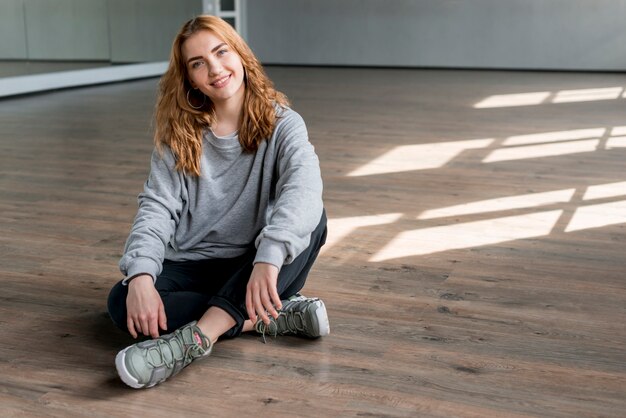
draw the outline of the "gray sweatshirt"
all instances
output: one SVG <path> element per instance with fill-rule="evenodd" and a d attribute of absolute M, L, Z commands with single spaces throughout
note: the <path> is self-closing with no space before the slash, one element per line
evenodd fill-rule
<path fill-rule="evenodd" d="M 243 153 L 236 134 L 226 137 L 217 137 L 210 131 L 205 132 L 201 162 L 201 177 L 186 175 L 176 170 L 174 157 L 170 149 L 165 146 L 162 157 L 155 149 L 151 161 L 151 170 L 143 191 L 138 197 L 139 209 L 126 244 L 120 267 L 127 280 L 141 273 L 151 274 L 154 281 L 162 270 L 163 259 L 179 261 L 213 258 L 229 258 L 241 255 L 255 245 L 257 250 L 254 262 L 270 263 L 280 268 L 294 260 L 309 244 L 311 234 L 319 222 L 323 211 L 322 184 L 318 159 L 310 142 L 303 119 L 294 110 L 279 108 L 277 122 L 271 138 L 262 142 L 255 153 Z"/>

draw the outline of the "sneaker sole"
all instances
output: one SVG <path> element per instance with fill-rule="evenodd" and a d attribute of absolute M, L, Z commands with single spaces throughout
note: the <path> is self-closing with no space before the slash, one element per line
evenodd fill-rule
<path fill-rule="evenodd" d="M 124 383 L 129 386 L 133 388 L 138 389 L 145 387 L 145 385 L 140 384 L 128 371 L 125 365 L 125 361 L 126 351 L 131 347 L 127 347 L 127 348 L 119 352 L 116 356 L 115 362 L 117 371 L 119 376 Z"/>
<path fill-rule="evenodd" d="M 316 309 L 316 315 L 318 323 L 319 331 L 319 337 L 325 336 L 329 335 L 330 331 L 330 326 L 328 317 L 325 305 L 322 300 L 318 300 L 314 303 L 317 305 L 318 309 Z"/>

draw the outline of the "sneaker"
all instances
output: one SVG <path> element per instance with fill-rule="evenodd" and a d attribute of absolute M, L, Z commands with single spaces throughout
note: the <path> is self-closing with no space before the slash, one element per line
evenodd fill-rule
<path fill-rule="evenodd" d="M 149 388 L 175 375 L 197 358 L 210 354 L 212 347 L 211 341 L 200 330 L 194 321 L 169 334 L 163 335 L 158 338 L 141 342 L 134 344 L 119 352 L 116 357 L 116 366 L 118 374 L 124 383 L 133 388 Z"/>
<path fill-rule="evenodd" d="M 262 334 L 265 342 L 265 334 L 276 336 L 279 335 L 296 335 L 311 338 L 315 338 L 328 335 L 330 331 L 330 327 L 326 309 L 323 301 L 317 298 L 308 298 L 304 296 L 297 294 L 282 302 L 282 308 L 277 319 L 270 316 L 270 324 L 266 325 L 262 320 L 258 320 L 255 325 L 255 329 L 258 333 Z"/>

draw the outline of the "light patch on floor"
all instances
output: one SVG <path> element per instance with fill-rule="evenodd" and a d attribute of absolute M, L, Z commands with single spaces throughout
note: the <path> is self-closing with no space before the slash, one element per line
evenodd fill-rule
<path fill-rule="evenodd" d="M 491 139 L 475 139 L 470 140 L 408 145 L 398 146 L 348 174 L 348 176 L 362 176 L 379 174 L 403 172 L 417 170 L 440 168 L 456 157 L 464 151 L 472 149 L 478 149 L 487 147 L 495 140 Z"/>
<path fill-rule="evenodd" d="M 444 251 L 496 244 L 509 241 L 545 236 L 549 234 L 562 214 L 563 210 L 552 210 L 523 215 L 503 217 L 485 220 L 405 231 L 399 234 L 372 257 L 369 261 L 374 262 L 379 262 L 397 258 L 430 254 Z"/>
<path fill-rule="evenodd" d="M 322 247 L 321 254 L 323 254 L 347 237 L 354 231 L 359 228 L 380 225 L 390 224 L 399 220 L 404 215 L 401 213 L 389 213 L 386 214 L 340 218 L 330 219 L 328 221 L 328 234 L 326 244 Z"/>
<path fill-rule="evenodd" d="M 613 197 L 626 196 L 626 182 L 617 182 L 613 183 L 589 186 L 586 191 L 582 199 L 586 201 L 588 200 L 609 198 Z"/>
<path fill-rule="evenodd" d="M 504 146 L 528 145 L 530 144 L 547 143 L 594 138 L 595 139 L 601 137 L 605 134 L 606 130 L 605 128 L 593 128 L 589 129 L 584 129 L 560 131 L 513 136 L 509 137 L 502 142 Z"/>
<path fill-rule="evenodd" d="M 492 212 L 536 207 L 558 203 L 564 203 L 569 202 L 575 193 L 575 188 L 561 190 L 504 197 L 473 202 L 424 211 L 417 218 L 421 220 L 440 218 L 445 217 L 467 215 Z"/>
<path fill-rule="evenodd" d="M 626 200 L 587 206 L 577 208 L 571 220 L 565 230 L 565 232 L 570 232 L 619 224 L 626 223 Z"/>
<path fill-rule="evenodd" d="M 498 149 L 491 152 L 482 162 L 488 163 L 546 157 L 565 155 L 588 152 L 594 152 L 599 144 L 599 139 L 592 139 L 590 140 L 570 141 L 563 143 L 556 143 L 524 146 Z"/>

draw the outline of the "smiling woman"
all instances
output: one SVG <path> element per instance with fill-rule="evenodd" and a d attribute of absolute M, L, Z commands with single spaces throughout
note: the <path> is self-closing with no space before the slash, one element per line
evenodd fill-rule
<path fill-rule="evenodd" d="M 162 143 L 170 147 L 177 155 L 177 168 L 196 175 L 200 174 L 200 154 L 202 138 L 205 130 L 209 127 L 218 135 L 232 133 L 237 129 L 239 142 L 245 151 L 253 153 L 264 139 L 271 136 L 277 116 L 275 106 L 286 107 L 289 100 L 281 93 L 276 91 L 259 62 L 249 47 L 233 28 L 222 19 L 212 16 L 201 16 L 187 22 L 176 37 L 172 49 L 169 67 L 161 80 L 160 87 L 161 93 L 157 102 L 155 140 L 158 146 Z M 223 80 L 225 76 L 235 76 L 231 79 Z M 210 84 L 220 81 L 219 87 Z M 190 142 L 189 134 L 194 137 Z"/>
<path fill-rule="evenodd" d="M 116 356 L 116 366 L 121 379 L 132 388 L 151 387 L 175 375 L 197 358 L 209 355 L 219 336 L 235 337 L 246 331 L 255 331 L 261 334 L 291 334 L 314 338 L 329 334 L 329 324 L 324 303 L 316 298 L 306 298 L 299 293 L 326 237 L 326 220 L 322 200 L 322 182 L 318 160 L 301 117 L 289 107 L 286 97 L 275 89 L 248 46 L 228 23 L 215 16 L 199 16 L 184 24 L 174 41 L 168 69 L 161 80 L 156 112 L 155 148 L 149 178 L 139 199 L 139 208 L 120 263 L 125 279 L 116 284 L 109 296 L 109 313 L 116 324 L 135 338 L 142 334 L 154 339 L 129 346 Z"/>

